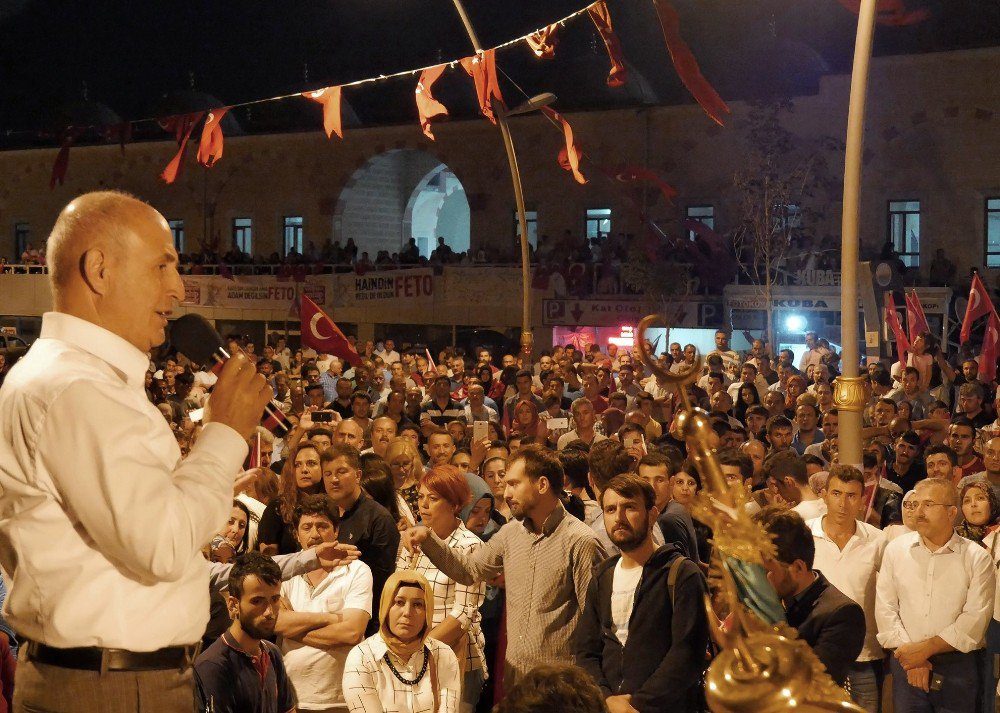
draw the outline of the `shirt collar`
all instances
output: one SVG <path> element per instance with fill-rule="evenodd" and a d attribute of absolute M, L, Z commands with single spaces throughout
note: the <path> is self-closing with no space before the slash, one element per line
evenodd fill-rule
<path fill-rule="evenodd" d="M 566 511 L 561 502 L 546 519 L 541 528 L 541 536 L 548 536 L 552 534 L 565 517 Z M 533 535 L 536 534 L 529 528 L 527 517 L 521 524 Z"/>
<path fill-rule="evenodd" d="M 144 388 L 144 376 L 149 367 L 149 356 L 116 334 L 98 325 L 66 313 L 58 312 L 46 312 L 43 316 L 40 338 L 61 341 L 94 355 L 108 364 L 131 386 L 137 388 Z"/>
<path fill-rule="evenodd" d="M 952 535 L 948 542 L 940 548 L 930 553 L 935 554 L 947 552 L 955 552 L 959 551 L 967 540 L 953 531 Z M 913 537 L 910 547 L 920 546 L 930 551 L 924 543 L 922 536 L 919 532 L 915 531 L 909 534 Z"/>

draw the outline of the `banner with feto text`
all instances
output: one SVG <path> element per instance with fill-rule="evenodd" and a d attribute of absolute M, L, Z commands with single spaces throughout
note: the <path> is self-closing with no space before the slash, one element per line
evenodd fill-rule
<path fill-rule="evenodd" d="M 359 307 L 382 302 L 403 301 L 407 302 L 431 300 L 435 292 L 435 277 L 432 269 L 413 269 L 372 272 L 361 275 L 355 273 L 308 276 L 303 282 L 281 281 L 273 276 L 237 276 L 235 280 L 217 276 L 183 276 L 185 295 L 181 305 L 191 306 L 249 309 L 287 309 L 298 294 L 306 294 L 320 307 Z"/>
<path fill-rule="evenodd" d="M 333 285 L 332 276 L 321 276 L 309 277 L 303 282 L 279 281 L 275 276 L 241 276 L 233 280 L 218 276 L 182 276 L 185 294 L 181 304 L 187 306 L 250 309 L 288 309 L 297 294 L 306 294 L 318 305 L 328 305 Z"/>

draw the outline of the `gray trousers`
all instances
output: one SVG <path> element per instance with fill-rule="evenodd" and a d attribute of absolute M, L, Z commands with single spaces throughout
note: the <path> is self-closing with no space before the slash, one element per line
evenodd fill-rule
<path fill-rule="evenodd" d="M 98 672 L 76 670 L 41 664 L 26 659 L 26 647 L 21 647 L 15 678 L 13 712 L 18 713 L 193 713 L 195 707 L 193 669 L 189 668 L 182 672 L 176 669 L 144 672 L 107 672 L 103 676 Z"/>

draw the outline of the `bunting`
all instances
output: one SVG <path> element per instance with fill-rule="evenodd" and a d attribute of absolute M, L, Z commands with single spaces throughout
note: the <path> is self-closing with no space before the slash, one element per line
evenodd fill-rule
<path fill-rule="evenodd" d="M 331 86 L 319 90 L 301 93 L 301 96 L 321 104 L 323 108 L 323 119 L 324 131 L 329 139 L 335 134 L 343 140 L 341 102 L 341 86 Z"/>
<path fill-rule="evenodd" d="M 530 35 L 526 38 L 526 42 L 537 58 L 544 59 L 550 59 L 554 58 L 555 50 L 558 43 L 558 24 L 552 24 Z"/>
<path fill-rule="evenodd" d="M 608 87 L 615 88 L 625 85 L 627 74 L 620 42 L 613 28 L 609 11 L 605 0 L 602 0 L 589 8 L 589 14 L 604 42 L 612 65 L 607 80 Z"/>
<path fill-rule="evenodd" d="M 473 78 L 477 96 L 482 114 L 495 125 L 496 119 L 492 105 L 492 98 L 503 104 L 503 102 L 496 76 L 495 57 L 495 49 L 490 49 L 474 56 L 461 59 L 460 64 L 469 76 Z"/>
<path fill-rule="evenodd" d="M 681 36 L 679 15 L 668 0 L 653 0 L 662 28 L 666 44 L 676 70 L 682 82 L 708 116 L 720 125 L 724 125 L 724 115 L 731 113 L 729 108 L 711 85 L 704 77 L 693 54 Z"/>
<path fill-rule="evenodd" d="M 198 146 L 197 157 L 198 162 L 209 169 L 222 157 L 224 137 L 221 127 L 221 121 L 228 111 L 227 107 L 209 111 L 203 126 L 201 139 Z"/>
<path fill-rule="evenodd" d="M 181 173 L 183 166 L 182 160 L 187 144 L 195 125 L 204 117 L 204 112 L 194 112 L 192 113 L 172 116 L 167 118 L 161 125 L 165 130 L 173 132 L 180 147 L 174 157 L 168 164 L 160 175 L 167 184 L 172 184 Z"/>
<path fill-rule="evenodd" d="M 586 184 L 587 180 L 580 171 L 579 167 L 582 156 L 582 152 L 576 143 L 571 125 L 557 112 L 550 107 L 542 107 L 540 111 L 562 128 L 565 140 L 565 146 L 560 150 L 558 160 L 561 166 L 566 170 L 572 172 L 576 181 L 581 184 Z"/>
<path fill-rule="evenodd" d="M 655 172 L 643 167 L 631 165 L 624 165 L 606 173 L 619 182 L 628 184 L 647 183 L 656 187 L 667 202 L 671 204 L 678 191 L 667 183 Z"/>
<path fill-rule="evenodd" d="M 65 178 L 68 167 L 69 153 L 71 147 L 75 140 L 77 133 L 74 129 L 70 128 L 63 132 L 62 144 L 53 164 L 50 179 L 49 187 L 52 191 L 57 183 L 61 186 L 64 185 Z"/>
<path fill-rule="evenodd" d="M 432 91 L 433 85 L 448 66 L 442 64 L 424 70 L 421 74 L 415 90 L 416 101 L 421 129 L 428 138 L 435 140 L 431 127 L 432 121 L 446 117 L 449 113 L 446 107 L 434 98 Z"/>

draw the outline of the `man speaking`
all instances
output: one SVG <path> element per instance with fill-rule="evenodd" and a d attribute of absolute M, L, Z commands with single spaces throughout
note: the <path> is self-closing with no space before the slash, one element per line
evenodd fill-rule
<path fill-rule="evenodd" d="M 82 195 L 63 208 L 49 237 L 47 255 L 55 311 L 44 314 L 40 337 L 6 378 L 0 396 L 0 561 L 12 584 L 3 613 L 25 640 L 15 680 L 15 711 L 193 711 L 192 658 L 209 616 L 208 571 L 199 551 L 225 521 L 231 506 L 233 481 L 247 452 L 246 442 L 272 392 L 244 354 L 226 362 L 205 413 L 205 428 L 184 461 L 171 430 L 143 392 L 149 350 L 164 342 L 168 316 L 183 294 L 172 236 L 165 219 L 150 206 L 124 193 L 99 192 Z"/>

